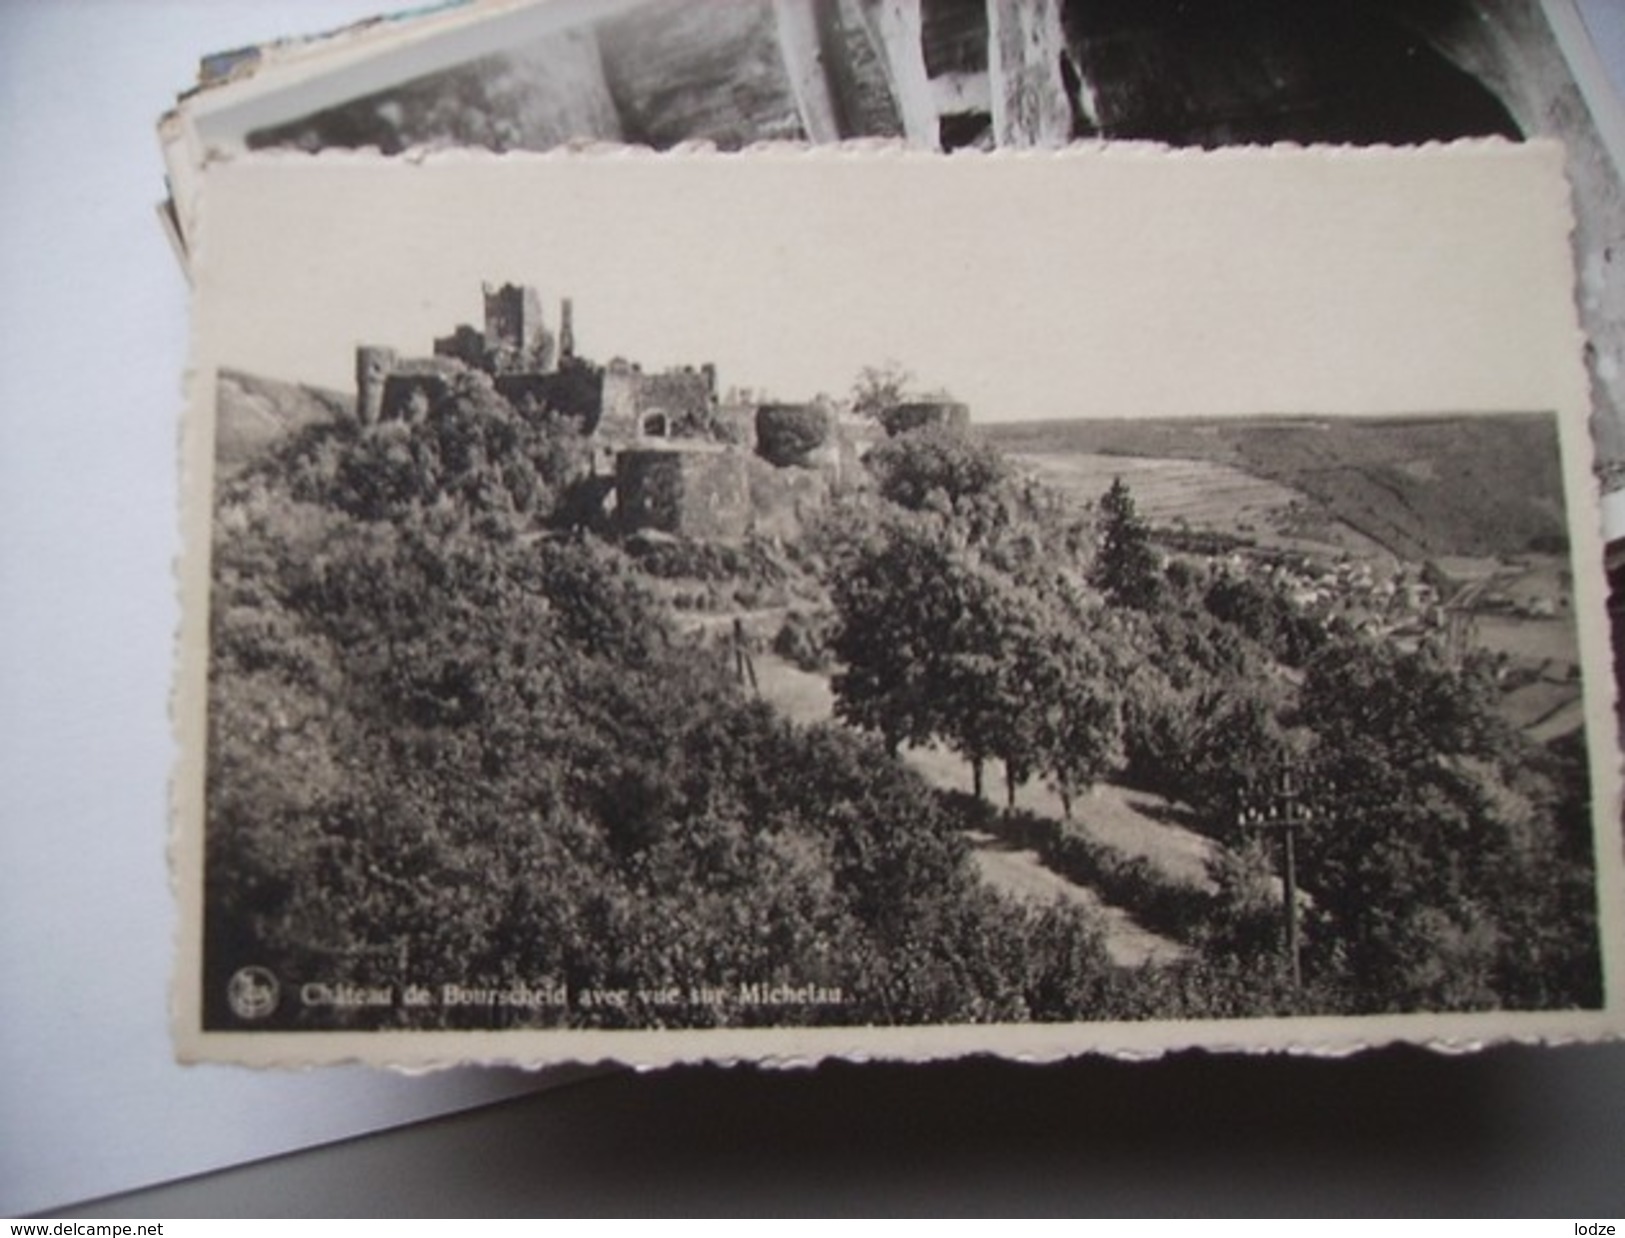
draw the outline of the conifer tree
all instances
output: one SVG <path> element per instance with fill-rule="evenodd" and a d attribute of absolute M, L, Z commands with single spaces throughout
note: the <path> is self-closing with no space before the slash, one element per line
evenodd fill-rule
<path fill-rule="evenodd" d="M 1161 583 L 1156 555 L 1151 548 L 1149 530 L 1139 515 L 1128 487 L 1119 476 L 1101 500 L 1101 532 L 1096 558 L 1090 580 L 1116 605 L 1143 610 L 1151 609 L 1158 599 Z"/>

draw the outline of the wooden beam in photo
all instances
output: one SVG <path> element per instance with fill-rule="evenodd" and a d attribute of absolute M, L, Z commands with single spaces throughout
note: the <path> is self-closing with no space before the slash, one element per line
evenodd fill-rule
<path fill-rule="evenodd" d="M 1061 0 L 987 0 L 989 40 L 988 84 L 995 141 L 999 147 L 1062 146 L 1072 137 L 1072 110 L 1061 66 L 1067 51 L 1061 21 Z"/>
<path fill-rule="evenodd" d="M 833 96 L 823 57 L 814 0 L 773 0 L 779 46 L 807 139 L 815 143 L 835 142 L 848 135 L 842 131 L 837 100 Z"/>
<path fill-rule="evenodd" d="M 926 69 L 922 43 L 923 21 L 919 0 L 866 0 L 864 10 L 874 32 L 877 44 L 882 48 L 890 86 L 901 116 L 905 137 L 910 146 L 934 150 L 940 149 L 940 118 L 932 83 Z"/>

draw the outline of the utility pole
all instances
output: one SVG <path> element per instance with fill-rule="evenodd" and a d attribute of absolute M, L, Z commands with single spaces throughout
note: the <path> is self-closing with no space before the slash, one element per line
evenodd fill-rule
<path fill-rule="evenodd" d="M 1297 833 L 1316 819 L 1315 808 L 1306 802 L 1301 781 L 1292 763 L 1286 760 L 1266 781 L 1262 788 L 1250 788 L 1241 795 L 1237 818 L 1241 829 L 1278 835 L 1281 839 L 1282 875 L 1286 944 L 1294 990 L 1301 993 L 1302 985 L 1295 850 Z"/>
<path fill-rule="evenodd" d="M 737 616 L 733 619 L 732 632 L 732 645 L 734 656 L 736 678 L 741 685 L 747 684 L 755 694 L 760 694 L 753 658 L 751 653 L 742 618 Z"/>

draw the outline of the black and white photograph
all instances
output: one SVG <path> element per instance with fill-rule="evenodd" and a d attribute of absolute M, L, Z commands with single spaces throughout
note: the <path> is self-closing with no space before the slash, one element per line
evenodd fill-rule
<path fill-rule="evenodd" d="M 1619 897 L 1611 695 L 1580 672 L 1607 618 L 1554 148 L 1497 145 L 1441 153 L 1112 155 L 946 161 L 907 156 L 601 157 L 221 169 L 199 281 L 199 437 L 211 479 L 188 572 L 200 592 L 189 647 L 197 680 L 196 970 L 182 976 L 206 1056 L 247 1054 L 274 1032 L 278 1062 L 373 1051 L 317 1033 L 374 1033 L 378 1054 L 443 1054 L 435 1033 L 504 1032 L 479 1052 L 503 1057 L 775 1051 L 778 1028 L 848 1051 L 910 1052 L 897 1029 L 952 1030 L 954 1050 L 1015 1051 L 1002 1029 L 1056 1027 L 1065 1046 L 1572 1034 L 1612 1027 L 1605 930 Z"/>
<path fill-rule="evenodd" d="M 365 60 L 369 70 L 344 93 L 331 70 L 294 87 L 253 81 L 259 71 L 275 79 L 276 59 L 253 50 L 205 65 L 205 83 L 228 88 L 194 99 L 206 135 L 228 150 L 374 148 L 386 154 L 438 144 L 541 151 L 586 138 L 660 148 L 697 141 L 732 149 L 763 141 L 898 138 L 932 149 L 1061 143 L 1090 138 L 1155 141 L 1178 146 L 1296 143 L 1404 144 L 1496 135 L 1518 138 L 1588 123 L 1583 109 L 1559 119 L 1543 101 L 1572 95 L 1575 85 L 1541 6 L 1498 0 L 1388 0 L 1355 8 L 1340 0 L 1227 0 L 1199 7 L 1167 0 L 1099 4 L 1056 0 L 745 0 L 699 5 L 667 0 L 558 0 L 540 4 L 474 7 L 445 19 L 446 31 L 416 47 L 376 25 L 345 33 L 356 44 L 339 64 Z M 232 81 L 261 86 L 239 102 Z M 294 46 L 294 62 L 324 49 Z"/>
<path fill-rule="evenodd" d="M 695 139 L 732 147 L 757 141 L 905 136 L 941 148 L 1101 137 L 1209 146 L 1280 141 L 1398 143 L 1485 135 L 1526 136 L 1517 89 L 1552 69 L 1537 69 L 1540 39 L 1551 44 L 1538 6 L 1490 0 L 1396 0 L 1355 9 L 1340 0 L 1230 0 L 1197 8 L 1170 0 L 1107 4 L 965 0 L 744 0 L 710 5 L 641 0 L 597 6 L 535 38 L 245 133 L 249 149 L 374 146 L 388 154 L 419 145 L 452 144 L 539 150 L 584 137 L 663 147 Z"/>

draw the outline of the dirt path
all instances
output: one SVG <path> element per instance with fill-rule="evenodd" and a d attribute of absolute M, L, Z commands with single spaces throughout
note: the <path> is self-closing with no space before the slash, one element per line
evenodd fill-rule
<path fill-rule="evenodd" d="M 1186 955 L 1184 947 L 1142 927 L 1123 909 L 1104 902 L 1094 890 L 1073 883 L 1044 866 L 1035 850 L 1017 848 L 984 831 L 970 833 L 976 865 L 983 878 L 1000 891 L 1018 898 L 1047 902 L 1059 897 L 1094 912 L 1104 924 L 1107 949 L 1114 963 L 1128 967 L 1175 960 Z M 1177 879 L 1206 884 L 1206 867 L 1201 858 L 1208 841 L 1138 813 L 1131 805 L 1132 794 L 1117 788 L 1100 789 L 1114 794 L 1089 795 L 1080 816 L 1089 819 L 1089 833 L 1131 855 L 1146 854 Z M 803 671 L 774 656 L 762 654 L 756 662 L 761 694 L 786 716 L 800 723 L 826 722 L 833 717 L 833 695 L 826 677 Z M 905 760 L 938 788 L 971 792 L 971 775 L 965 763 L 951 752 L 933 746 L 904 749 Z M 1018 806 L 1059 818 L 1061 814 L 1058 798 L 1036 786 L 1022 788 L 1017 797 Z M 1155 835 L 1149 843 L 1138 835 L 1136 826 Z M 1093 826 L 1096 815 L 1103 821 L 1100 832 Z"/>
<path fill-rule="evenodd" d="M 786 604 L 740 611 L 719 612 L 672 610 L 672 622 L 681 631 L 727 631 L 737 619 L 747 630 L 778 629 L 793 608 Z"/>
<path fill-rule="evenodd" d="M 1006 895 L 1027 901 L 1047 903 L 1059 898 L 1088 910 L 1097 917 L 1103 928 L 1107 953 L 1114 965 L 1134 967 L 1176 961 L 1188 954 L 1184 947 L 1142 927 L 1123 909 L 1104 902 L 1095 891 L 1068 881 L 1045 866 L 1035 850 L 1012 848 L 986 831 L 969 831 L 974 861 L 983 880 Z"/>

